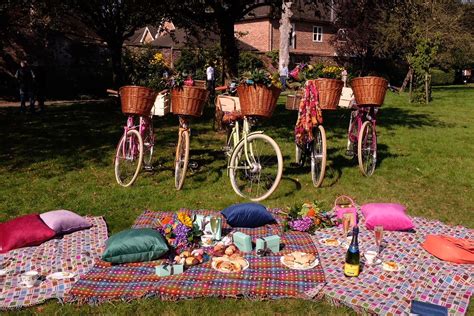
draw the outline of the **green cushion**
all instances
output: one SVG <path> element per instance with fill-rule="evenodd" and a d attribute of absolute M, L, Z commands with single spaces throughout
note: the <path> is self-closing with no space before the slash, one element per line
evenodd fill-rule
<path fill-rule="evenodd" d="M 141 262 L 150 261 L 158 259 L 168 251 L 168 247 L 164 238 L 158 231 L 150 228 L 144 228 L 142 229 L 129 229 L 116 234 L 112 236 L 107 240 L 105 253 L 104 251 L 102 258 L 105 261 L 118 264 L 120 263 Z"/>

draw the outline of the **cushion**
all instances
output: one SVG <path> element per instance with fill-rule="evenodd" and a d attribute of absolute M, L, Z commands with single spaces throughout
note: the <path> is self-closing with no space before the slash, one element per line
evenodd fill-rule
<path fill-rule="evenodd" d="M 40 214 L 41 219 L 43 220 L 46 225 L 52 229 L 58 234 L 65 234 L 80 230 L 89 228 L 92 226 L 86 219 L 79 215 L 73 212 L 66 210 L 57 210 Z"/>
<path fill-rule="evenodd" d="M 474 240 L 470 239 L 461 239 L 448 236 L 438 235 L 427 235 L 425 240 L 422 244 L 423 248 L 430 253 L 440 259 L 446 261 L 463 264 L 474 264 Z"/>
<path fill-rule="evenodd" d="M 38 214 L 30 214 L 13 219 L 4 223 L 0 223 L 0 253 L 5 253 L 11 250 L 23 247 L 32 246 L 36 246 L 52 238 L 56 235 L 55 231 L 50 228 L 43 222 Z"/>
<path fill-rule="evenodd" d="M 366 226 L 368 230 L 373 230 L 374 226 L 383 226 L 385 231 L 403 231 L 410 230 L 414 228 L 413 222 L 405 213 L 406 208 L 402 205 L 394 203 L 370 203 L 368 204 L 362 205 L 361 210 L 365 218 L 366 222 Z"/>
<path fill-rule="evenodd" d="M 262 226 L 266 224 L 272 223 L 276 222 L 274 218 L 267 210 L 263 205 L 256 203 L 242 203 L 240 204 L 236 204 L 228 207 L 221 212 L 226 219 L 228 224 L 233 227 L 240 227 L 253 228 Z"/>
<path fill-rule="evenodd" d="M 106 249 L 102 257 L 103 260 L 109 262 L 118 264 L 123 263 L 152 261 L 158 259 L 168 251 L 168 247 L 164 238 L 158 231 L 150 228 L 145 228 L 141 229 L 129 229 L 116 234 L 109 238 L 106 243 Z"/>

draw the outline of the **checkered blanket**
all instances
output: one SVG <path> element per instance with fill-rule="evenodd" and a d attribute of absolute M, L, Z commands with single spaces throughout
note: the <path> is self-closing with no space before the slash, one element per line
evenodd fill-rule
<path fill-rule="evenodd" d="M 0 276 L 0 310 L 13 309 L 35 305 L 43 302 L 48 299 L 55 298 L 61 299 L 74 283 L 94 265 L 96 259 L 102 255 L 104 242 L 108 237 L 106 223 L 102 217 L 85 217 L 94 227 L 66 235 L 61 238 L 52 239 L 36 247 L 29 247 L 13 250 L 0 255 L 0 266 L 5 267 L 8 272 L 6 276 Z M 36 269 L 42 277 L 32 288 L 25 288 L 20 285 L 22 272 Z M 76 273 L 74 278 L 62 280 L 51 280 L 44 277 L 52 273 L 64 271 Z"/>
<path fill-rule="evenodd" d="M 253 229 L 243 228 L 235 229 L 250 235 L 254 240 L 258 237 L 279 234 L 282 238 L 284 247 L 280 253 L 262 258 L 257 257 L 254 252 L 244 255 L 250 264 L 248 269 L 240 273 L 223 274 L 212 269 L 210 261 L 187 269 L 182 274 L 166 277 L 159 277 L 155 275 L 155 266 L 160 262 L 155 262 L 114 265 L 100 261 L 85 275 L 74 286 L 65 300 L 72 301 L 94 303 L 111 300 L 139 298 L 145 296 L 157 296 L 163 299 L 179 299 L 203 297 L 242 297 L 255 299 L 272 298 L 299 297 L 308 298 L 304 293 L 313 288 L 322 288 L 325 279 L 321 266 L 305 271 L 300 271 L 288 269 L 280 263 L 280 255 L 298 250 L 317 254 L 317 249 L 309 234 L 295 232 L 283 233 L 283 226 L 279 223 Z M 158 212 L 146 211 L 135 220 L 134 228 L 155 227 L 159 219 L 172 213 L 166 212 Z M 234 231 L 223 221 L 223 234 Z M 213 211 L 193 211 L 191 213 L 209 215 Z"/>
<path fill-rule="evenodd" d="M 323 296 L 335 305 L 346 305 L 361 313 L 373 313 L 387 315 L 405 315 L 409 313 L 412 299 L 437 304 L 447 307 L 450 315 L 464 315 L 469 304 L 469 300 L 474 291 L 474 266 L 465 264 L 454 264 L 440 260 L 425 251 L 420 245 L 428 234 L 439 234 L 457 237 L 474 239 L 474 231 L 460 226 L 452 227 L 437 221 L 432 221 L 422 218 L 413 218 L 416 228 L 416 233 L 402 232 L 384 232 L 383 249 L 381 253 L 383 261 L 396 261 L 404 267 L 400 272 L 386 272 L 382 270 L 380 265 L 365 267 L 358 278 L 345 278 L 342 271 L 346 250 L 341 247 L 330 247 L 320 244 L 319 240 L 328 236 L 341 236 L 341 229 L 334 228 L 317 231 L 314 237 L 314 241 L 320 251 L 320 255 L 327 279 L 327 285 L 321 290 L 309 291 L 309 294 Z M 362 253 L 367 249 L 375 246 L 373 232 L 366 230 L 363 220 L 360 226 L 359 242 Z"/>

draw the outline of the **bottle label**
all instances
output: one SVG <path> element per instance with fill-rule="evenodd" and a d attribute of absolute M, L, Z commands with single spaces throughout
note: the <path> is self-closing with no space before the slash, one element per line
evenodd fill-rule
<path fill-rule="evenodd" d="M 344 274 L 347 276 L 358 276 L 360 271 L 359 272 L 360 267 L 359 265 L 355 265 L 346 263 L 344 266 Z"/>

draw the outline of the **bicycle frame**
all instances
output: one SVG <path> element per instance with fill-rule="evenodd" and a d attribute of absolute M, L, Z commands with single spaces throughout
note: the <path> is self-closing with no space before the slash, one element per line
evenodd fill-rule
<path fill-rule="evenodd" d="M 360 130 L 364 122 L 367 121 L 373 122 L 372 123 L 375 134 L 376 128 L 376 117 L 378 110 L 378 108 L 371 106 L 370 107 L 366 106 L 359 106 L 361 107 L 355 105 L 355 110 L 353 110 L 351 114 L 349 127 L 348 134 L 348 139 L 353 143 L 357 143 Z M 351 133 L 353 124 L 357 124 L 357 133 L 355 134 Z"/>
<path fill-rule="evenodd" d="M 125 138 L 129 130 L 137 130 L 138 128 L 138 131 L 143 138 L 145 137 L 146 130 L 147 130 L 151 122 L 152 117 L 148 117 L 140 116 L 138 125 L 135 125 L 134 120 L 134 116 L 130 115 L 129 115 L 127 119 L 127 123 L 124 127 L 124 136 Z M 131 137 L 129 146 L 132 150 L 131 152 L 136 155 L 137 147 L 133 138 L 132 139 Z M 126 146 L 124 141 L 122 148 L 122 154 L 125 158 L 126 154 Z"/>

